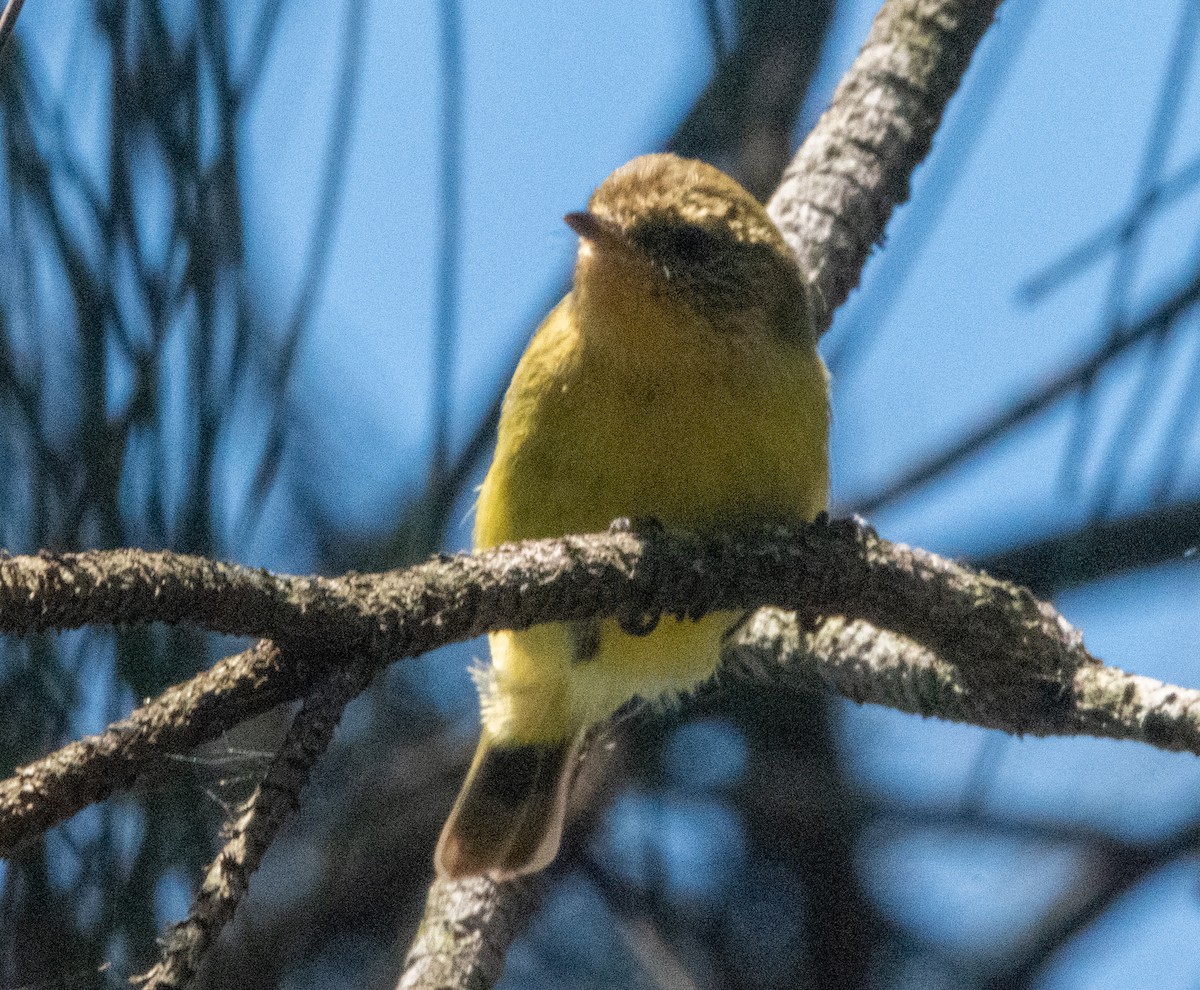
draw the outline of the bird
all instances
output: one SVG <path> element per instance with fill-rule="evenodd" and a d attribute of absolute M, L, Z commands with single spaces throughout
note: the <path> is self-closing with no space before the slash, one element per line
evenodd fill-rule
<path fill-rule="evenodd" d="M 548 314 L 528 344 L 503 399 L 494 456 L 478 494 L 473 536 L 477 550 L 522 540 L 605 530 L 614 519 L 637 520 L 697 531 L 756 521 L 809 522 L 828 506 L 828 374 L 818 353 L 809 297 L 798 263 L 762 205 L 730 176 L 703 162 L 662 152 L 638 157 L 617 169 L 596 188 L 583 211 L 568 213 L 564 219 L 579 239 L 572 289 Z M 434 852 L 436 873 L 446 881 L 481 876 L 504 882 L 547 867 L 559 850 L 570 786 L 584 733 L 636 697 L 648 700 L 684 696 L 714 674 L 724 641 L 743 614 L 719 611 L 697 619 L 664 616 L 643 636 L 614 620 L 544 624 L 489 635 L 491 666 L 476 670 L 481 712 L 481 741 Z"/>

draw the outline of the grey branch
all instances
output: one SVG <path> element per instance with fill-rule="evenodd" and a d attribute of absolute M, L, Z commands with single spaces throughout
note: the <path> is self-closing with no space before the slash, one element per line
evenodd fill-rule
<path fill-rule="evenodd" d="M 963 670 L 914 641 L 860 621 L 840 617 L 827 619 L 806 637 L 793 614 L 772 608 L 759 611 L 725 655 L 721 676 L 747 677 L 806 688 L 826 688 L 857 702 L 882 704 L 900 711 L 1035 736 L 1078 735 L 1140 741 L 1164 749 L 1200 753 L 1200 690 L 1183 688 L 1088 661 L 1061 671 L 1056 683 L 1042 679 L 1020 688 L 1013 684 L 983 693 Z M 1041 691 L 1043 702 L 1037 709 L 1028 708 L 1031 693 Z"/>
<path fill-rule="evenodd" d="M 508 946 L 528 920 L 532 908 L 540 899 L 540 888 L 546 882 L 541 875 L 504 884 L 481 878 L 453 882 L 435 881 L 431 887 L 419 929 L 407 957 L 397 990 L 416 990 L 420 988 L 457 988 L 461 990 L 482 990 L 493 985 L 501 976 Z"/>
<path fill-rule="evenodd" d="M 334 670 L 360 656 L 370 669 L 496 629 L 607 616 L 634 623 L 644 615 L 696 616 L 715 610 L 773 605 L 811 618 L 817 614 L 846 616 L 899 635 L 886 639 L 858 633 L 858 680 L 837 680 L 829 685 L 855 699 L 1034 734 L 1087 732 L 1200 753 L 1200 695 L 1108 669 L 1086 651 L 1080 635 L 1032 593 L 918 549 L 890 543 L 853 521 L 798 526 L 761 526 L 704 535 L 678 532 L 614 532 L 516 544 L 478 553 L 441 557 L 406 570 L 334 578 L 293 578 L 174 554 L 121 550 L 0 560 L 0 632 L 21 633 L 98 623 L 207 622 L 221 631 L 274 638 L 281 646 L 262 644 L 165 693 L 106 731 L 30 764 L 0 785 L 0 854 L 131 781 L 156 757 L 183 751 L 283 701 L 305 696 Z M 894 658 L 882 667 L 870 659 L 885 648 Z"/>
<path fill-rule="evenodd" d="M 329 746 L 346 705 L 365 689 L 371 678 L 370 666 L 356 661 L 334 673 L 308 696 L 295 718 L 269 769 L 236 820 L 228 826 L 224 846 L 211 863 L 186 919 L 172 927 L 162 942 L 162 958 L 152 969 L 132 981 L 146 990 L 189 986 L 212 942 L 232 917 L 247 892 L 250 878 L 277 834 L 299 804 L 301 790 L 307 784 L 312 767 Z"/>
<path fill-rule="evenodd" d="M 869 252 L 882 238 L 893 209 L 908 199 L 911 174 L 927 154 L 946 107 L 957 87 L 981 38 L 992 21 L 1000 0 L 888 0 L 877 16 L 860 54 L 837 88 L 831 105 L 802 145 L 769 202 L 768 211 L 794 251 L 812 293 L 815 326 L 820 333 L 828 328 L 834 311 L 857 284 Z"/>

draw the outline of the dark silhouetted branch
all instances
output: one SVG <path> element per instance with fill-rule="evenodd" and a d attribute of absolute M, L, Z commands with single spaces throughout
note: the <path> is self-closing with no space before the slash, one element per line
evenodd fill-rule
<path fill-rule="evenodd" d="M 797 113 L 819 61 L 835 4 L 830 0 L 796 3 L 791 0 L 763 0 L 737 4 L 733 44 L 726 49 L 716 4 L 706 4 L 705 15 L 718 60 L 711 80 L 668 143 L 668 149 L 682 155 L 704 159 L 735 176 L 753 195 L 764 200 L 774 189 L 788 161 Z"/>
<path fill-rule="evenodd" d="M 1191 193 L 1200 181 L 1200 156 L 1197 156 L 1170 176 L 1146 190 L 1141 198 L 1120 217 L 1104 226 L 1071 250 L 1023 283 L 1018 290 L 1020 300 L 1030 305 L 1037 302 L 1101 260 L 1123 239 L 1129 237 L 1132 231 L 1153 219 L 1157 213 Z"/>
<path fill-rule="evenodd" d="M 1140 342 L 1161 332 L 1193 308 L 1200 299 L 1200 277 L 1196 277 L 1182 289 L 1161 303 L 1147 315 L 1116 333 L 1095 352 L 1074 365 L 1052 376 L 1043 385 L 990 420 L 970 432 L 941 453 L 926 459 L 876 493 L 856 501 L 854 511 L 869 515 L 903 498 L 967 460 L 1001 437 L 1009 435 L 1011 430 L 1075 392 L 1112 359 Z"/>
<path fill-rule="evenodd" d="M 978 560 L 978 565 L 989 572 L 1031 587 L 1038 594 L 1049 599 L 1070 588 L 1128 571 L 1189 559 L 1200 546 L 1200 502 L 1191 501 L 1121 518 L 1095 520 L 1074 531 L 1051 536 Z"/>
<path fill-rule="evenodd" d="M 0 14 L 0 52 L 1 54 L 15 26 L 16 21 L 23 6 L 24 0 L 8 0 Z"/>

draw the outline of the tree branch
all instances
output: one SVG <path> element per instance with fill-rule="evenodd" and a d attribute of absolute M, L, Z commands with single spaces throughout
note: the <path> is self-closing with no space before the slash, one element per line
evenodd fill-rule
<path fill-rule="evenodd" d="M 1056 680 L 1035 676 L 1023 685 L 999 683 L 1016 671 L 998 672 L 991 690 L 981 690 L 967 672 L 910 640 L 859 621 L 838 617 L 825 620 L 807 640 L 801 637 L 795 615 L 775 609 L 763 609 L 747 625 L 746 633 L 725 654 L 721 676 L 748 676 L 810 689 L 821 686 L 860 703 L 875 703 L 910 713 L 1034 736 L 1080 735 L 1138 741 L 1169 751 L 1188 751 L 1200 756 L 1200 690 L 1180 687 L 1106 666 L 1086 663 L 1062 671 Z M 1035 709 L 1028 704 L 1040 692 L 1043 702 Z"/>
<path fill-rule="evenodd" d="M 2 53 L 10 35 L 15 27 L 16 21 L 25 0 L 7 0 L 3 9 L 0 13 L 0 53 Z"/>
<path fill-rule="evenodd" d="M 502 884 L 481 877 L 454 882 L 437 880 L 431 886 L 420 926 L 405 962 L 397 990 L 415 990 L 419 988 L 457 988 L 461 990 L 475 990 L 492 986 L 500 978 L 509 944 L 527 922 L 533 906 L 540 900 L 540 889 L 545 881 L 541 874 Z"/>
<path fill-rule="evenodd" d="M 1112 334 L 1092 353 L 1049 377 L 1031 392 L 967 433 L 944 450 L 919 461 L 899 477 L 873 493 L 855 500 L 854 511 L 870 515 L 903 498 L 966 461 L 1001 437 L 1010 435 L 1016 427 L 1082 388 L 1115 358 L 1143 341 L 1161 334 L 1200 303 L 1200 275 L 1196 275 L 1136 321 L 1115 328 Z"/>
<path fill-rule="evenodd" d="M 218 736 L 247 719 L 304 694 L 326 668 L 307 651 L 295 646 L 286 654 L 276 645 L 266 640 L 248 650 L 218 662 L 211 669 L 165 691 L 101 733 L 78 740 L 25 767 L 0 784 L 0 856 L 9 855 L 23 842 L 88 806 L 132 785 L 136 779 L 173 754 L 183 753 Z"/>
<path fill-rule="evenodd" d="M 254 714 L 306 694 L 338 664 L 360 655 L 371 668 L 492 630 L 598 617 L 683 616 L 763 605 L 856 618 L 900 636 L 884 636 L 857 622 L 838 633 L 836 652 L 815 652 L 805 667 L 794 650 L 778 673 L 793 669 L 854 699 L 1028 734 L 1082 733 L 1146 741 L 1161 748 L 1200 752 L 1200 694 L 1105 668 L 1085 650 L 1080 636 L 1055 611 L 1024 590 L 918 549 L 890 543 L 852 521 L 801 526 L 760 526 L 714 534 L 617 532 L 514 544 L 483 552 L 440 558 L 406 570 L 335 578 L 291 578 L 180 555 L 123 550 L 0 560 L 0 631 L 29 632 L 93 622 L 210 621 L 221 631 L 273 635 L 287 645 L 262 644 L 171 690 L 98 736 L 77 742 L 18 771 L 0 786 L 0 854 L 129 782 L 155 757 L 189 748 Z"/>
<path fill-rule="evenodd" d="M 767 603 L 803 611 L 804 622 L 772 609 L 758 613 L 732 651 L 722 676 L 770 676 L 829 686 L 855 699 L 1026 733 L 1088 732 L 1200 753 L 1200 694 L 1105 668 L 1085 651 L 1080 637 L 1055 612 L 1026 592 L 918 550 L 892 545 L 855 526 L 813 526 L 713 535 L 616 533 L 533 543 L 433 562 L 405 571 L 327 579 L 282 577 L 185 557 L 131 551 L 0 560 L 0 630 L 18 633 L 96 623 L 186 622 L 214 630 L 273 639 L 168 692 L 101 736 L 66 748 L 0 784 L 0 853 L 134 778 L 150 754 L 184 749 L 254 713 L 307 693 L 338 662 L 361 657 L 364 669 L 490 630 L 602 616 L 687 615 Z M 999 0 L 888 0 L 832 105 L 794 160 L 770 207 L 810 282 L 820 331 L 857 282 L 862 265 L 907 186 Z M 404 986 L 432 986 L 444 979 L 484 986 L 496 979 L 505 942 L 491 937 L 497 912 L 523 915 L 522 891 L 479 882 L 470 894 L 436 885 L 413 958 L 432 960 Z M 439 970 L 449 930 L 470 964 Z M 820 612 L 846 617 L 826 619 L 810 637 L 800 635 Z M 114 772 L 98 782 L 80 781 L 100 765 Z"/>
<path fill-rule="evenodd" d="M 471 554 L 443 555 L 411 568 L 372 575 L 351 573 L 335 578 L 286 576 L 180 554 L 125 549 L 56 555 L 18 556 L 0 560 L 0 632 L 23 634 L 99 623 L 127 625 L 160 621 L 362 654 L 379 664 L 501 629 L 524 629 L 539 623 L 617 617 L 636 626 L 640 615 L 700 616 L 713 611 L 772 605 L 814 613 L 846 613 L 912 637 L 985 684 L 996 678 L 995 664 L 1047 672 L 1096 661 L 1084 652 L 1079 635 L 1050 607 L 1027 592 L 923 550 L 888 542 L 854 519 L 810 524 L 745 526 L 706 534 L 652 529 L 641 533 L 624 530 L 511 544 Z"/>
<path fill-rule="evenodd" d="M 857 284 L 869 252 L 881 239 L 893 209 L 908 198 L 910 175 L 927 154 L 943 114 L 1001 0 L 887 0 L 877 16 L 860 54 L 837 88 L 832 103 L 798 151 L 768 205 L 768 211 L 793 250 L 810 289 L 815 326 L 819 334 L 829 328 L 833 313 Z"/>
<path fill-rule="evenodd" d="M 227 828 L 226 843 L 210 865 L 186 919 L 173 927 L 162 941 L 162 958 L 152 969 L 133 980 L 145 990 L 189 986 L 208 950 L 235 912 L 248 890 L 250 878 L 278 833 L 299 804 L 300 793 L 308 781 L 312 767 L 329 746 L 346 705 L 367 687 L 373 674 L 371 668 L 360 661 L 334 673 L 305 700 L 263 779 L 246 803 L 240 817 Z"/>
<path fill-rule="evenodd" d="M 718 55 L 712 78 L 666 145 L 669 151 L 710 162 L 737 178 L 756 198 L 764 199 L 773 191 L 791 155 L 791 143 L 798 109 L 818 64 L 835 6 L 834 0 L 810 0 L 799 4 L 791 0 L 736 4 L 737 20 L 734 48 Z"/>
<path fill-rule="evenodd" d="M 1078 529 L 1041 538 L 979 560 L 978 566 L 1001 577 L 1029 585 L 1037 594 L 1051 598 L 1065 590 L 1123 572 L 1184 560 L 1192 556 L 1200 542 L 1200 500 L 1182 502 L 1119 518 L 1090 520 Z"/>

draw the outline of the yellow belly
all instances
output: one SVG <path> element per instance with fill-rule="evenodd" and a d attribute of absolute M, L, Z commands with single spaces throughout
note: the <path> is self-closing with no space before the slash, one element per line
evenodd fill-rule
<path fill-rule="evenodd" d="M 701 529 L 758 518 L 810 519 L 827 504 L 827 375 L 813 345 L 782 340 L 777 335 L 721 332 L 652 293 L 623 282 L 578 298 L 578 288 L 552 311 L 526 351 L 505 400 L 495 458 L 479 494 L 475 533 L 476 546 L 605 529 L 615 517 L 654 518 L 668 526 Z M 664 619 L 650 635 L 625 635 L 612 620 L 600 624 L 598 647 L 586 662 L 574 662 L 573 630 L 557 623 L 490 637 L 493 670 L 481 688 L 485 728 L 497 738 L 525 742 L 563 739 L 609 714 L 635 694 L 647 697 L 690 689 L 714 672 L 723 636 L 738 616 L 720 612 L 696 622 Z"/>

